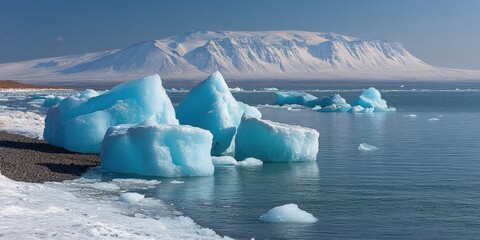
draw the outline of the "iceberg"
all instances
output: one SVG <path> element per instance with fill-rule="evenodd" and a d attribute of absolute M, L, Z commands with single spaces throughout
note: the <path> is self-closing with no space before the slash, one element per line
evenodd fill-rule
<path fill-rule="evenodd" d="M 176 109 L 176 115 L 181 124 L 189 125 L 208 130 L 213 134 L 213 142 L 211 150 L 211 154 L 215 156 L 224 155 L 231 155 L 234 151 L 234 147 L 233 140 L 238 126 L 244 113 L 260 118 L 261 114 L 257 108 L 245 104 L 241 102 L 236 101 L 229 89 L 223 77 L 218 71 L 210 76 L 192 89 L 184 98 Z"/>
<path fill-rule="evenodd" d="M 348 111 L 348 112 L 353 113 L 370 113 L 374 112 L 375 109 L 373 108 L 365 108 L 361 106 L 355 106 L 351 107 Z"/>
<path fill-rule="evenodd" d="M 295 104 L 299 105 L 306 106 L 307 102 L 317 100 L 317 97 L 314 96 L 305 92 L 286 91 L 288 92 L 276 92 L 275 95 L 276 101 L 274 102 L 278 105 Z"/>
<path fill-rule="evenodd" d="M 93 90 L 87 90 L 83 92 L 69 97 L 63 100 L 56 106 L 49 109 L 45 120 L 44 138 L 48 143 L 59 147 L 63 147 L 71 151 L 86 153 L 99 153 L 102 141 L 106 132 L 109 127 L 121 124 L 138 124 L 144 121 L 148 118 L 153 117 L 158 123 L 167 124 L 178 124 L 173 106 L 162 85 L 162 81 L 158 75 L 153 75 L 144 78 L 127 82 L 116 86 L 109 91 L 99 94 Z"/>
<path fill-rule="evenodd" d="M 281 223 L 314 223 L 318 221 L 312 214 L 300 209 L 297 204 L 290 203 L 288 204 L 276 207 L 270 210 L 265 214 L 260 217 L 259 220 L 263 221 Z"/>
<path fill-rule="evenodd" d="M 102 169 L 113 172 L 165 177 L 194 176 L 209 176 L 214 174 L 214 168 L 210 154 L 212 139 L 212 134 L 205 130 L 199 128 L 186 125 L 161 125 L 157 123 L 152 119 L 138 125 L 120 125 L 109 128 L 102 144 L 100 156 Z"/>
<path fill-rule="evenodd" d="M 374 113 L 375 112 L 396 111 L 396 110 L 397 109 L 388 107 L 387 102 L 381 98 L 381 96 L 380 92 L 376 89 L 372 87 L 364 91 L 351 105 L 354 106 L 360 106 L 365 109 L 369 108 L 373 108 Z M 355 111 L 353 112 L 357 112 L 359 111 Z"/>
<path fill-rule="evenodd" d="M 235 140 L 235 156 L 237 160 L 242 160 L 249 157 L 253 157 L 266 162 L 281 162 L 304 161 L 315 161 L 319 148 L 319 134 L 315 129 L 305 128 L 300 126 L 283 124 L 266 120 L 262 120 L 245 114 L 242 118 L 241 122 L 239 126 Z"/>
<path fill-rule="evenodd" d="M 326 96 L 306 103 L 308 107 L 311 107 L 320 106 L 323 108 L 331 106 L 336 106 L 334 107 L 338 109 L 342 108 L 346 108 L 347 110 L 352 106 L 345 101 L 344 97 L 343 99 L 339 94 L 335 94 L 331 96 Z"/>

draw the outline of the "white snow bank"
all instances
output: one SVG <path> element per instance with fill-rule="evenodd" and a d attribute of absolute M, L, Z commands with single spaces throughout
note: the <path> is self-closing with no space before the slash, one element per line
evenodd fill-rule
<path fill-rule="evenodd" d="M 144 206 L 130 205 L 126 207 L 114 197 L 96 193 L 94 188 L 88 188 L 92 180 L 78 180 L 61 183 L 51 183 L 41 184 L 17 182 L 0 175 L 0 226 L 1 238 L 12 239 L 124 239 L 223 239 L 210 229 L 205 229 L 196 224 L 191 218 L 183 216 L 174 216 L 162 211 L 167 206 L 159 200 L 155 200 L 155 204 Z"/>
<path fill-rule="evenodd" d="M 119 199 L 120 201 L 125 203 L 132 204 L 137 203 L 145 198 L 145 195 L 139 194 L 140 193 L 128 192 L 130 193 L 125 193 L 120 196 Z"/>
<path fill-rule="evenodd" d="M 131 125 L 120 125 L 109 128 L 103 141 L 100 156 L 102 169 L 115 172 L 167 177 L 184 176 L 208 176 L 213 174 L 214 168 L 210 154 L 210 150 L 212 141 L 212 134 L 205 130 L 199 128 L 186 125 L 161 125 L 152 120 L 135 126 Z"/>
<path fill-rule="evenodd" d="M 238 163 L 236 165 L 240 167 L 254 167 L 263 165 L 263 162 L 261 160 L 251 157 L 249 157 L 241 161 L 238 161 Z"/>
<path fill-rule="evenodd" d="M 360 145 L 359 143 L 358 150 L 361 151 L 371 151 L 379 149 L 379 148 L 373 145 L 372 145 L 365 143 L 361 143 Z"/>
<path fill-rule="evenodd" d="M 314 129 L 293 125 L 289 125 L 260 119 L 246 115 L 244 115 L 238 129 L 235 141 L 236 146 L 235 151 L 235 156 L 237 160 L 241 160 L 251 156 L 266 162 L 281 162 L 304 161 L 315 161 L 319 149 L 319 133 Z"/>
<path fill-rule="evenodd" d="M 258 218 L 263 221 L 271 222 L 284 223 L 314 223 L 318 221 L 312 214 L 300 209 L 297 204 L 290 203 L 285 205 L 279 206 L 272 209 L 265 214 Z"/>
<path fill-rule="evenodd" d="M 30 112 L 25 112 L 13 110 L 0 110 L 0 130 L 6 131 L 11 133 L 20 134 L 29 137 L 39 139 L 43 139 L 43 133 L 45 116 L 36 113 Z"/>

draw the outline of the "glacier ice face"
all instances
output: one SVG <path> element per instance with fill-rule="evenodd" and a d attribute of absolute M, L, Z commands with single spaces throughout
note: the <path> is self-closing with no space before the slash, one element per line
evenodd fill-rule
<path fill-rule="evenodd" d="M 375 113 L 376 112 L 391 111 L 395 111 L 395 108 L 390 108 L 387 106 L 387 102 L 381 98 L 381 93 L 376 89 L 372 87 L 370 87 L 361 94 L 352 104 L 352 106 L 360 106 L 366 109 L 369 108 L 373 108 Z"/>
<path fill-rule="evenodd" d="M 175 114 L 173 106 L 164 89 L 161 82 L 159 75 L 154 75 L 144 78 L 123 83 L 100 95 L 95 90 L 87 90 L 82 93 L 71 96 L 63 100 L 56 106 L 49 109 L 45 121 L 44 139 L 49 143 L 56 146 L 63 147 L 71 151 L 87 153 L 99 153 L 102 140 L 108 128 L 114 126 L 121 124 L 137 124 L 143 122 L 148 118 L 153 117 L 158 123 L 169 124 L 178 124 Z"/>
<path fill-rule="evenodd" d="M 319 144 L 319 134 L 315 129 L 305 128 L 300 126 L 290 125 L 260 119 L 246 115 L 244 115 L 238 129 L 235 141 L 235 156 L 238 161 L 249 157 L 253 157 L 268 162 L 281 162 L 304 161 L 315 161 L 318 152 Z"/>
<path fill-rule="evenodd" d="M 100 154 L 101 162 L 101 168 L 113 172 L 138 174 L 143 175 L 167 177 L 190 176 L 208 176 L 213 174 L 214 168 L 210 154 L 212 139 L 212 134 L 205 130 L 199 128 L 186 125 L 162 125 L 158 124 L 152 120 L 138 125 L 120 125 L 109 128 L 105 135 Z"/>
<path fill-rule="evenodd" d="M 306 106 L 307 102 L 314 101 L 318 98 L 310 94 L 303 92 L 288 91 L 286 92 L 276 92 L 275 94 L 276 102 L 274 102 L 278 105 L 295 104 L 299 105 Z"/>
<path fill-rule="evenodd" d="M 244 113 L 260 118 L 261 114 L 256 108 L 237 101 L 235 99 L 231 93 L 223 77 L 219 72 L 216 72 L 192 89 L 185 97 L 176 109 L 177 117 L 181 124 L 196 126 L 210 131 L 213 135 L 212 155 L 216 156 L 221 155 L 228 155 L 233 153 L 234 145 L 232 142 L 235 135 L 237 126 L 240 124 L 241 118 Z"/>
<path fill-rule="evenodd" d="M 288 204 L 276 207 L 270 210 L 259 218 L 262 221 L 281 223 L 314 223 L 318 221 L 312 214 L 300 209 L 297 204 L 290 203 Z"/>

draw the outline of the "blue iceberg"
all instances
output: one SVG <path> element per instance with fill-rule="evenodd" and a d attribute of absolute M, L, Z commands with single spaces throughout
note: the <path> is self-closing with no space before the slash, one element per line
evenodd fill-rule
<path fill-rule="evenodd" d="M 371 108 L 375 112 L 396 111 L 396 109 L 394 108 L 388 107 L 387 102 L 381 98 L 381 93 L 376 89 L 372 87 L 370 87 L 370 88 L 364 91 L 352 104 L 352 106 L 360 106 L 365 109 L 367 109 Z M 355 112 L 363 112 L 361 111 L 352 111 Z"/>
<path fill-rule="evenodd" d="M 305 106 L 307 106 L 307 104 L 309 102 L 317 100 L 317 97 L 314 96 L 305 92 L 300 92 L 289 91 L 285 92 L 275 92 L 276 102 L 274 102 L 278 105 L 295 104 Z M 308 104 L 309 105 L 311 105 L 311 103 Z"/>
<path fill-rule="evenodd" d="M 345 99 L 343 98 L 338 94 L 334 94 L 334 95 L 327 97 L 320 98 L 317 105 L 315 106 L 319 106 L 322 107 L 316 111 L 323 112 L 346 112 L 350 110 L 351 109 L 351 105 L 347 103 Z"/>
<path fill-rule="evenodd" d="M 244 115 L 238 129 L 235 141 L 235 156 L 238 161 L 250 157 L 256 158 L 266 162 L 282 162 L 305 161 L 315 161 L 319 148 L 319 133 L 314 129 L 293 125 L 289 125 L 260 119 L 246 115 Z"/>
<path fill-rule="evenodd" d="M 300 209 L 297 204 L 289 203 L 291 204 L 287 204 L 273 208 L 259 218 L 259 220 L 263 221 L 279 223 L 314 223 L 318 221 L 318 219 L 312 215 L 312 214 Z"/>
<path fill-rule="evenodd" d="M 152 117 L 156 122 L 164 124 L 178 124 L 172 104 L 165 91 L 162 85 L 162 81 L 158 75 L 154 75 L 144 78 L 123 83 L 100 95 L 95 90 L 87 90 L 83 92 L 69 97 L 63 100 L 56 106 L 49 109 L 45 120 L 44 138 L 48 143 L 56 146 L 63 147 L 71 151 L 87 153 L 99 153 L 102 141 L 106 132 L 109 127 L 121 124 L 138 124 L 143 122 L 148 118 Z"/>
<path fill-rule="evenodd" d="M 210 76 L 192 89 L 184 98 L 176 109 L 176 115 L 182 125 L 183 124 L 199 127 L 208 130 L 213 134 L 213 142 L 211 154 L 215 156 L 224 155 L 231 155 L 234 151 L 234 147 L 233 140 L 238 126 L 244 113 L 260 118 L 261 114 L 255 107 L 249 106 L 241 102 L 236 101 L 229 89 L 223 77 L 218 71 Z"/>
<path fill-rule="evenodd" d="M 192 176 L 209 176 L 214 174 L 214 166 L 210 155 L 210 151 L 212 140 L 212 134 L 208 131 L 196 127 L 179 125 L 161 125 L 152 120 L 150 120 L 138 125 L 120 125 L 109 128 L 105 135 L 100 154 L 102 169 L 113 172 L 165 177 Z"/>
<path fill-rule="evenodd" d="M 42 104 L 43 107 L 51 107 L 56 105 L 60 103 L 65 97 L 60 96 L 48 95 L 47 95 L 44 100 Z"/>

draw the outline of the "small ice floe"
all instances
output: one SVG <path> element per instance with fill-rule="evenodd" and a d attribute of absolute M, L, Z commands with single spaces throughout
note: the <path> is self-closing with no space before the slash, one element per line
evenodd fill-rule
<path fill-rule="evenodd" d="M 250 157 L 240 161 L 238 161 L 237 166 L 244 167 L 254 167 L 263 165 L 263 162 L 261 160 L 251 157 Z"/>
<path fill-rule="evenodd" d="M 237 163 L 237 162 L 233 157 L 229 156 L 212 156 L 212 161 L 214 165 L 236 165 Z"/>
<path fill-rule="evenodd" d="M 92 184 L 91 183 L 90 187 L 101 191 L 115 191 L 120 190 L 120 187 L 114 183 L 108 182 L 97 182 Z"/>
<path fill-rule="evenodd" d="M 128 192 L 130 193 L 125 193 L 120 196 L 119 199 L 122 202 L 130 204 L 137 203 L 145 198 L 145 196 L 141 194 L 132 192 Z"/>
<path fill-rule="evenodd" d="M 441 120 L 438 118 L 429 118 L 427 121 L 432 122 Z"/>
<path fill-rule="evenodd" d="M 209 228 L 202 228 L 196 232 L 198 233 L 198 234 L 202 236 L 211 237 L 216 236 L 216 235 L 215 231 Z"/>
<path fill-rule="evenodd" d="M 173 184 L 182 184 L 185 182 L 183 181 L 174 180 L 169 183 Z"/>
<path fill-rule="evenodd" d="M 362 143 L 358 146 L 358 150 L 361 151 L 371 151 L 379 149 L 379 148 L 373 145 L 371 145 L 366 143 Z"/>
<path fill-rule="evenodd" d="M 404 85 L 401 85 L 400 88 L 404 88 Z"/>
<path fill-rule="evenodd" d="M 297 204 L 290 203 L 285 205 L 279 206 L 272 209 L 265 214 L 258 218 L 262 221 L 281 223 L 314 223 L 318 221 L 312 214 L 300 209 Z"/>
<path fill-rule="evenodd" d="M 409 115 L 404 115 L 404 117 L 414 118 L 418 116 L 414 114 L 407 114 Z"/>

